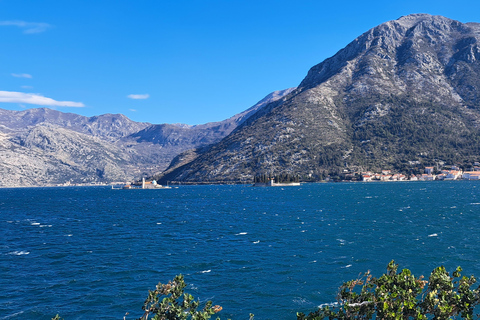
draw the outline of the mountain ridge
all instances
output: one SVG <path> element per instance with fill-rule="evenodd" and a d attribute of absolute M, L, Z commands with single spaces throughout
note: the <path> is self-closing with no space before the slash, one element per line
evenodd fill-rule
<path fill-rule="evenodd" d="M 365 32 L 333 56 L 312 67 L 297 88 L 285 97 L 264 107 L 227 137 L 196 156 L 194 160 L 169 172 L 163 179 L 186 182 L 252 181 L 254 175 L 266 173 L 274 174 L 285 173 L 313 177 L 318 180 L 327 175 L 335 175 L 344 170 L 365 170 L 391 168 L 403 171 L 414 170 L 406 165 L 409 161 L 427 163 L 440 159 L 450 162 L 472 161 L 480 155 L 478 144 L 479 138 L 480 104 L 477 80 L 480 76 L 480 24 L 474 23 L 465 24 L 444 17 L 425 14 L 414 14 L 384 23 Z"/>
<path fill-rule="evenodd" d="M 272 93 L 249 109 L 223 121 L 193 126 L 178 124 L 169 124 L 157 125 L 133 121 L 121 114 L 105 114 L 91 117 L 87 117 L 72 113 L 66 113 L 46 108 L 29 109 L 22 111 L 0 110 L 0 186 L 37 186 L 63 184 L 91 184 L 132 181 L 164 170 L 176 155 L 192 148 L 200 148 L 220 140 L 249 116 L 264 106 L 267 101 L 275 100 L 292 89 L 288 89 Z"/>

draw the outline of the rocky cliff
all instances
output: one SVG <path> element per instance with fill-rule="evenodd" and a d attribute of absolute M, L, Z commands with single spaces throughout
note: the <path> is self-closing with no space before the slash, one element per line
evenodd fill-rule
<path fill-rule="evenodd" d="M 61 184 L 82 184 L 132 181 L 164 170 L 176 155 L 191 148 L 198 148 L 217 142 L 227 135 L 247 118 L 268 103 L 277 99 L 293 90 L 289 89 L 271 94 L 251 108 L 224 121 L 195 126 L 162 124 L 158 125 L 135 122 L 120 114 L 108 114 L 92 117 L 86 117 L 71 113 L 65 113 L 45 108 L 14 111 L 0 109 L 0 186 L 37 186 Z"/>
<path fill-rule="evenodd" d="M 414 14 L 384 23 L 364 33 L 335 55 L 312 68 L 296 90 L 275 102 L 268 104 L 242 124 L 231 134 L 218 143 L 189 158 L 194 160 L 166 173 L 163 180 L 212 182 L 227 181 L 251 181 L 254 175 L 266 173 L 278 174 L 285 173 L 319 178 L 345 169 L 358 170 L 375 170 L 386 168 L 407 171 L 411 162 L 431 163 L 440 160 L 453 163 L 480 159 L 480 136 L 479 132 L 480 110 L 479 82 L 480 76 L 480 23 L 463 23 L 443 17 L 424 14 Z"/>

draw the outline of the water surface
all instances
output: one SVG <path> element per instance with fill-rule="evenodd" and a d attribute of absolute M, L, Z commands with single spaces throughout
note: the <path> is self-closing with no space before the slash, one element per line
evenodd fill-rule
<path fill-rule="evenodd" d="M 202 300 L 210 300 L 222 306 L 221 318 L 246 319 L 251 311 L 259 319 L 295 319 L 296 311 L 309 312 L 320 304 L 334 302 L 337 289 L 343 281 L 349 280 L 368 270 L 379 276 L 392 258 L 416 274 L 429 274 L 435 266 L 444 265 L 451 271 L 460 264 L 467 274 L 480 275 L 480 183 L 471 181 L 446 182 L 347 183 L 307 184 L 297 187 L 271 188 L 254 188 L 247 186 L 181 186 L 177 189 L 151 190 L 116 190 L 100 187 L 40 188 L 0 189 L 0 319 L 49 319 L 59 312 L 66 319 L 122 319 L 128 311 L 127 320 L 142 316 L 141 307 L 149 289 L 153 289 L 158 282 L 166 282 L 181 272 L 189 285 L 186 290 Z"/>

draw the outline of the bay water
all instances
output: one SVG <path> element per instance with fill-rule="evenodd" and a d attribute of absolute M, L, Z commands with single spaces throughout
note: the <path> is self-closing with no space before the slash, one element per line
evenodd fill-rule
<path fill-rule="evenodd" d="M 249 319 L 249 313 L 255 314 L 255 319 L 295 319 L 296 312 L 308 313 L 322 304 L 335 302 L 337 290 L 342 283 L 370 270 L 374 276 L 381 276 L 392 259 L 417 275 L 428 275 L 436 266 L 443 265 L 451 272 L 460 264 L 466 275 L 480 275 L 480 183 L 472 181 L 357 183 L 332 183 L 304 184 L 299 187 L 256 188 L 243 185 L 187 186 L 158 190 L 113 190 L 106 187 L 20 188 L 0 189 L 0 319 L 50 319 L 58 313 L 66 319 L 136 319 L 143 314 L 141 307 L 148 293 L 159 282 L 165 283 L 178 274 L 183 274 L 188 285 L 186 291 L 203 301 L 210 300 L 224 308 L 218 315 L 223 319 Z"/>

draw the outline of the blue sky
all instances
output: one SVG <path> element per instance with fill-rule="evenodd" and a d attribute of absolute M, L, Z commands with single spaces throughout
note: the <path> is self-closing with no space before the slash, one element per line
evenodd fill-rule
<path fill-rule="evenodd" d="M 134 0 L 0 0 L 0 58 L 3 62 L 0 74 L 0 108 L 15 110 L 43 107 L 90 116 L 108 113 L 121 113 L 136 121 L 197 124 L 223 120 L 250 107 L 270 92 L 297 86 L 311 67 L 334 54 L 358 36 L 376 25 L 412 13 L 426 13 L 445 16 L 463 22 L 480 22 L 480 2 L 471 0 L 445 1 L 441 0 L 391 1 L 341 1 L 283 0 L 273 1 L 251 0 Z"/>

